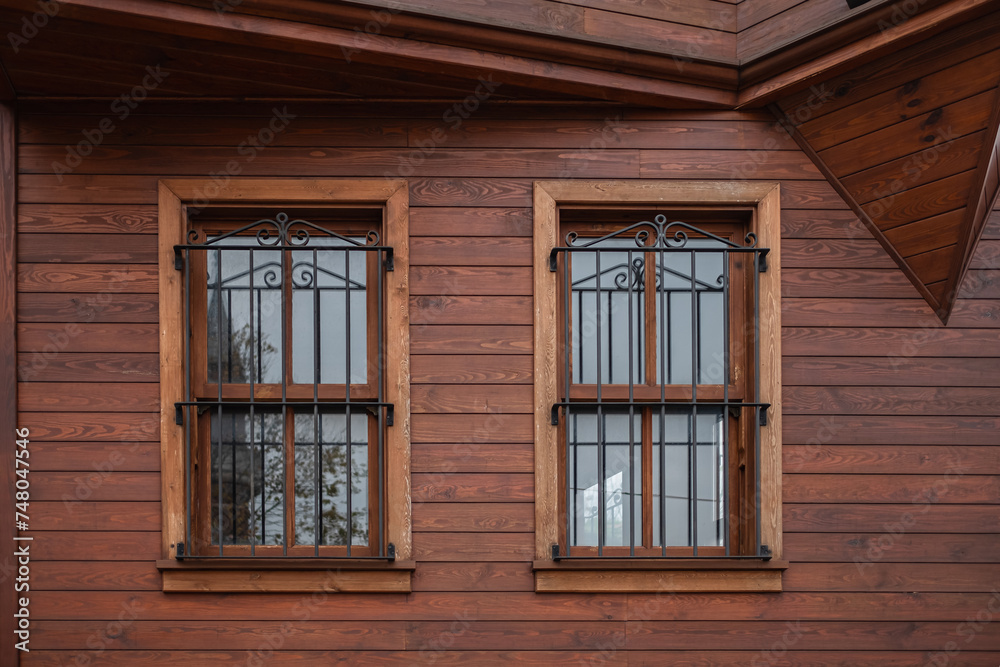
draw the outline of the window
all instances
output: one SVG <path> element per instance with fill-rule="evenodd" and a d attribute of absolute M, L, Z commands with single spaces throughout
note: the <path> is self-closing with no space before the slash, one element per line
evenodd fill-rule
<path fill-rule="evenodd" d="M 281 591 L 291 588 L 279 569 L 294 561 L 307 572 L 291 589 L 309 590 L 316 582 L 304 562 L 321 569 L 334 559 L 344 590 L 409 590 L 409 520 L 407 499 L 408 419 L 406 345 L 406 269 L 405 183 L 338 181 L 302 185 L 297 197 L 294 182 L 244 181 L 204 206 L 183 206 L 190 183 L 173 181 L 161 187 L 161 271 L 163 332 L 170 343 L 163 357 L 163 410 L 173 410 L 173 422 L 165 426 L 165 546 L 168 557 L 162 564 L 165 590 L 244 590 L 268 590 L 266 579 L 282 579 Z M 162 266 L 169 252 L 172 275 Z"/>
<path fill-rule="evenodd" d="M 780 585 L 779 479 L 776 470 L 779 446 L 778 346 L 776 185 L 742 184 L 751 192 L 733 193 L 704 183 L 624 183 L 556 182 L 536 184 L 536 470 L 539 480 L 536 502 L 537 543 L 536 586 L 537 590 L 591 590 L 640 590 L 663 587 L 719 590 L 771 590 Z M 618 580 L 592 575 L 607 568 L 632 571 Z"/>

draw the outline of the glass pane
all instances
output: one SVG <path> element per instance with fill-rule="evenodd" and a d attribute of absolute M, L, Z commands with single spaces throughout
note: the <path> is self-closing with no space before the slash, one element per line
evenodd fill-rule
<path fill-rule="evenodd" d="M 724 472 L 726 463 L 725 450 L 725 422 L 722 411 L 700 408 L 695 421 L 691 414 L 674 412 L 654 413 L 652 419 L 653 526 L 654 546 L 664 545 L 662 536 L 665 526 L 666 546 L 690 546 L 694 543 L 693 518 L 697 515 L 697 541 L 699 546 L 723 546 L 725 542 L 725 505 Z M 694 435 L 691 428 L 697 423 L 697 445 L 693 447 Z M 691 494 L 691 482 L 694 477 L 695 494 Z M 695 466 L 692 461 L 692 449 L 695 453 Z"/>
<path fill-rule="evenodd" d="M 571 411 L 568 421 L 568 475 L 571 497 L 570 543 L 574 546 L 597 546 L 602 512 L 604 525 L 603 546 L 628 546 L 634 542 L 641 545 L 641 530 L 632 538 L 633 526 L 641 526 L 641 414 L 635 414 L 630 422 L 628 412 L 603 412 L 599 420 L 597 411 L 586 412 Z M 629 455 L 631 430 L 632 456 Z M 603 464 L 603 478 L 599 475 Z"/>
<path fill-rule="evenodd" d="M 292 251 L 292 296 L 293 382 L 300 383 L 346 384 L 349 368 L 350 382 L 358 384 L 367 382 L 367 318 L 368 314 L 366 288 L 368 251 L 360 250 Z"/>
<path fill-rule="evenodd" d="M 220 415 L 218 409 L 211 412 L 212 535 L 215 543 L 234 544 L 279 545 L 283 543 L 283 479 L 284 475 L 283 452 L 283 419 L 280 413 L 256 410 L 252 418 L 249 410 L 225 408 Z"/>
<path fill-rule="evenodd" d="M 279 383 L 281 379 L 281 344 L 282 271 L 280 251 L 269 250 L 231 250 L 207 248 L 207 375 L 209 383 Z M 225 245 L 257 246 L 256 237 L 237 237 L 224 240 Z"/>
<path fill-rule="evenodd" d="M 572 290 L 570 308 L 572 371 L 573 382 L 581 384 L 623 384 L 644 382 L 644 303 L 643 299 L 646 253 L 638 251 L 634 239 L 610 239 L 601 243 L 602 248 L 625 248 L 633 251 L 601 250 L 597 252 L 570 253 Z"/>
<path fill-rule="evenodd" d="M 667 377 L 666 384 L 690 384 L 697 366 L 699 384 L 722 384 L 726 366 L 725 323 L 724 314 L 728 300 L 724 284 L 724 265 L 728 252 L 691 252 L 683 250 L 669 250 L 658 253 L 656 310 L 658 339 L 657 383 Z M 690 239 L 684 247 L 718 247 L 720 242 L 704 239 Z M 693 340 L 698 342 L 696 355 Z"/>
<path fill-rule="evenodd" d="M 295 415 L 295 544 L 317 544 L 326 545 L 348 545 L 363 546 L 369 543 L 368 472 L 368 430 L 369 418 L 367 413 L 352 414 L 349 421 L 346 413 L 319 412 Z"/>

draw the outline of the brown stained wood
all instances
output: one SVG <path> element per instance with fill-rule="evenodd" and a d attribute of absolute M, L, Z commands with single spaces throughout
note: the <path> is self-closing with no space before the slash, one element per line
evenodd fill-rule
<path fill-rule="evenodd" d="M 942 326 L 939 320 L 935 326 L 933 313 L 924 301 L 909 299 L 868 299 L 864 300 L 803 298 L 785 300 L 784 318 L 786 327 L 881 327 L 891 322 L 893 326 L 932 329 Z M 957 304 L 949 320 L 949 327 L 995 328 L 1000 327 L 1000 309 L 995 303 L 988 300 L 963 300 Z"/>
<path fill-rule="evenodd" d="M 415 326 L 431 326 L 441 324 L 527 325 L 531 323 L 531 298 L 524 296 L 462 296 L 430 295 L 410 297 L 411 323 Z"/>
<path fill-rule="evenodd" d="M 308 593 L 320 590 L 329 590 L 335 593 L 409 593 L 411 571 L 400 569 L 345 570 L 256 570 L 248 566 L 240 569 L 228 570 L 200 570 L 192 568 L 168 569 L 162 571 L 162 590 L 166 593 L 208 593 L 252 593 L 256 592 L 281 593 Z"/>
<path fill-rule="evenodd" d="M 907 257 L 941 247 L 943 239 L 957 239 L 964 214 L 964 210 L 960 209 L 895 227 L 886 231 L 885 235 L 902 256 Z"/>
<path fill-rule="evenodd" d="M 140 651 L 160 650 L 178 653 L 177 636 L 184 636 L 183 646 L 185 651 L 211 651 L 234 650 L 252 654 L 270 639 L 283 637 L 282 648 L 291 651 L 320 650 L 335 646 L 344 651 L 367 650 L 403 650 L 405 625 L 400 621 L 367 623 L 363 628 L 349 621 L 336 623 L 296 619 L 293 632 L 282 632 L 284 622 L 279 620 L 246 623 L 240 625 L 208 622 L 163 624 L 144 620 L 140 614 L 130 621 L 126 633 L 114 636 L 107 632 L 107 621 L 99 620 L 61 622 L 55 621 L 41 621 L 35 629 L 39 635 L 32 638 L 32 645 L 37 641 L 39 650 L 62 650 L 87 651 L 87 641 L 99 636 L 106 647 L 105 656 L 120 652 L 130 656 Z M 280 660 L 281 651 L 273 656 Z"/>
<path fill-rule="evenodd" d="M 854 503 L 875 504 L 879 503 L 926 502 L 940 504 L 994 504 L 1000 502 L 1000 477 L 981 475 L 978 471 L 966 468 L 950 468 L 933 475 L 897 475 L 801 474 L 786 474 L 784 481 L 784 501 L 791 503 Z"/>
<path fill-rule="evenodd" d="M 815 180 L 803 181 L 795 180 L 783 182 L 781 188 L 781 205 L 782 211 L 789 209 L 803 209 L 822 210 L 824 215 L 830 210 L 847 209 L 847 205 L 830 184 L 821 180 Z"/>
<path fill-rule="evenodd" d="M 62 234 L 58 235 L 21 234 L 19 237 L 18 262 L 109 263 L 132 264 L 143 263 L 155 263 L 157 258 L 155 240 L 145 235 Z"/>
<path fill-rule="evenodd" d="M 159 410 L 159 388 L 152 384 L 120 383 L 77 383 L 29 382 L 20 384 L 18 388 L 18 410 L 26 412 L 60 412 L 65 411 L 84 412 L 155 412 Z"/>
<path fill-rule="evenodd" d="M 882 532 L 870 533 L 791 533 L 785 537 L 786 549 L 797 565 L 804 562 L 819 563 L 825 568 L 835 563 L 850 563 L 852 567 L 863 572 L 877 564 L 884 564 L 880 570 L 891 569 L 895 563 L 939 563 L 950 566 L 956 563 L 994 563 L 996 550 L 1000 545 L 1000 535 L 899 534 L 888 537 Z"/>
<path fill-rule="evenodd" d="M 818 180 L 822 177 L 815 166 L 800 150 L 748 150 L 744 151 L 700 150 L 642 150 L 640 156 L 641 174 L 642 178 L 683 178 L 740 180 L 753 179 L 795 179 Z M 600 176 L 596 167 L 589 176 Z"/>
<path fill-rule="evenodd" d="M 693 592 L 706 593 L 711 592 L 737 593 L 746 592 L 763 593 L 767 592 L 776 593 L 782 590 L 780 570 L 742 570 L 734 567 L 734 570 L 633 570 L 617 571 L 599 570 L 591 571 L 561 570 L 535 570 L 535 590 L 540 593 L 567 592 L 585 592 L 593 594 L 658 592 L 662 593 Z"/>
<path fill-rule="evenodd" d="M 480 266 L 530 266 L 531 258 L 530 250 L 531 244 L 530 239 L 514 238 L 467 238 L 442 236 L 431 238 L 416 238 L 411 242 L 412 260 L 413 266 L 459 266 L 463 265 Z"/>
<path fill-rule="evenodd" d="M 497 532 L 468 534 L 460 533 L 414 532 L 414 552 L 418 560 L 430 562 L 442 561 L 501 562 L 516 561 L 528 561 L 534 550 L 534 536 L 532 532 Z"/>
<path fill-rule="evenodd" d="M 35 590 L 72 591 L 122 590 L 131 591 L 144 590 L 148 591 L 159 590 L 161 585 L 159 574 L 151 561 L 140 562 L 124 561 L 113 562 L 39 561 L 32 564 L 32 582 Z"/>
<path fill-rule="evenodd" d="M 835 444 L 897 445 L 905 444 L 920 445 L 940 445 L 956 442 L 976 446 L 996 444 L 996 431 L 1000 424 L 1000 418 L 995 417 L 909 416 L 832 416 L 825 421 L 817 421 L 815 416 L 789 415 L 784 418 L 786 444 L 795 445 L 809 444 L 814 438 L 826 438 L 826 443 Z"/>
<path fill-rule="evenodd" d="M 18 210 L 18 223 L 20 231 L 27 233 L 81 234 L 85 233 L 104 234 L 156 234 L 156 211 L 154 207 L 140 206 L 103 206 L 85 205 L 31 204 L 20 206 Z"/>
<path fill-rule="evenodd" d="M 482 592 L 515 591 L 523 592 L 532 591 L 534 587 L 531 564 L 527 561 L 510 563 L 500 562 L 462 562 L 446 561 L 436 562 L 430 561 L 421 563 L 415 572 L 412 583 L 414 591 L 478 591 Z"/>
<path fill-rule="evenodd" d="M 512 295 L 531 295 L 531 271 L 529 267 L 470 266 L 466 267 L 442 266 L 415 266 L 411 271 L 411 295 L 444 295 L 448 296 L 469 295 L 481 296 Z"/>
<path fill-rule="evenodd" d="M 1000 403 L 997 399 L 997 388 L 961 387 L 895 387 L 889 392 L 883 387 L 852 386 L 824 387 L 787 385 L 784 394 L 784 414 L 858 414 L 961 415 L 1000 415 Z"/>
<path fill-rule="evenodd" d="M 784 258 L 783 267 L 794 268 L 811 268 L 820 265 L 848 268 L 882 269 L 895 268 L 893 261 L 886 255 L 877 241 L 869 237 L 845 240 L 835 239 L 826 240 L 792 239 L 783 242 Z"/>
<path fill-rule="evenodd" d="M 522 443 L 531 441 L 531 420 L 528 415 L 518 414 L 505 414 L 497 410 L 487 414 L 421 414 L 413 416 L 413 427 L 412 440 L 414 444 L 423 443 L 467 443 L 472 444 L 495 443 Z"/>
<path fill-rule="evenodd" d="M 15 521 L 15 464 L 17 437 L 33 437 L 32 433 L 16 430 L 27 425 L 19 423 L 17 406 L 16 340 L 17 300 L 14 282 L 18 250 L 16 228 L 17 215 L 16 140 L 17 113 L 13 104 L 0 104 L 0 433 L 4 434 L 0 450 L 5 462 L 0 477 L 7 490 L 0 495 L 0 538 L 11 545 L 17 533 Z M 13 590 L 9 590 L 0 595 L 1 631 L 7 636 L 0 649 L 0 662 L 15 664 L 19 658 L 12 639 L 17 626 L 14 615 L 18 608 Z M 16 564 L 12 548 L 0 558 L 0 564 L 6 572 L 13 572 Z"/>
<path fill-rule="evenodd" d="M 22 413 L 22 419 L 32 424 L 32 439 L 42 441 L 114 441 L 130 444 L 134 442 L 152 442 L 158 439 L 158 419 L 150 413 L 122 413 L 103 412 L 99 414 L 82 412 L 36 413 Z"/>
<path fill-rule="evenodd" d="M 885 197 L 861 206 L 883 232 L 898 226 L 943 214 L 964 207 L 971 189 L 973 173 L 967 171 L 905 191 L 895 195 L 886 193 Z M 939 243 L 949 245 L 955 238 L 942 235 L 939 239 Z"/>
<path fill-rule="evenodd" d="M 955 254 L 956 245 L 952 244 L 905 258 L 914 271 L 926 284 L 939 283 L 947 279 L 951 269 L 949 262 Z M 942 283 L 941 288 L 945 288 Z"/>
<path fill-rule="evenodd" d="M 412 474 L 413 501 L 416 506 L 422 503 L 433 503 L 532 502 L 534 487 L 531 474 L 503 473 L 430 473 L 430 474 Z"/>
<path fill-rule="evenodd" d="M 54 175 L 44 174 L 23 174 L 19 176 L 18 197 L 19 204 L 142 205 L 156 204 L 158 176 L 152 175 L 125 175 L 113 176 L 72 173 L 63 175 L 61 180 Z"/>
<path fill-rule="evenodd" d="M 863 591 L 950 592 L 978 592 L 983 590 L 983 582 L 998 580 L 1000 566 L 992 564 L 911 564 L 866 562 L 862 555 L 859 563 L 819 564 L 800 564 L 786 573 L 784 584 L 786 590 Z"/>
<path fill-rule="evenodd" d="M 42 561 L 75 561 L 83 563 L 106 561 L 118 562 L 123 561 L 143 561 L 144 571 L 150 562 L 158 559 L 160 538 L 158 532 L 68 531 L 36 533 L 31 549 L 33 558 Z"/>
<path fill-rule="evenodd" d="M 448 179 L 432 178 L 410 178 L 410 206 L 463 207 L 531 207 L 531 181 L 523 179 L 499 179 L 453 178 Z"/>
<path fill-rule="evenodd" d="M 447 354 L 414 355 L 412 359 L 411 382 L 431 384 L 437 383 L 446 384 L 480 383 L 499 384 L 531 384 L 532 378 L 531 357 L 527 355 L 495 355 L 489 354 L 461 355 Z"/>
<path fill-rule="evenodd" d="M 610 110 L 605 114 L 592 119 L 570 120 L 556 119 L 522 120 L 518 118 L 499 120 L 482 120 L 472 118 L 456 128 L 439 120 L 412 124 L 410 129 L 411 143 L 425 142 L 442 132 L 446 133 L 448 147 L 496 148 L 510 146 L 533 146 L 539 148 L 559 148 L 580 151 L 618 149 L 782 150 L 795 148 L 794 143 L 771 122 L 763 121 L 752 113 L 738 112 L 734 117 L 723 120 L 701 120 L 703 113 L 696 118 L 667 118 L 665 122 L 658 120 L 635 120 L 625 117 L 623 111 Z"/>
<path fill-rule="evenodd" d="M 158 326 L 154 323 L 141 324 L 99 323 L 20 323 L 17 328 L 18 348 L 19 352 L 43 352 L 50 349 L 50 344 L 62 352 L 122 352 L 126 353 L 139 352 L 154 353 L 158 352 Z"/>
<path fill-rule="evenodd" d="M 843 178 L 842 182 L 860 204 L 866 204 L 875 200 L 895 195 L 976 167 L 984 137 L 984 132 L 976 132 L 959 138 L 876 166 Z"/>
<path fill-rule="evenodd" d="M 787 356 L 860 356 L 868 357 L 887 356 L 891 358 L 958 357 L 976 356 L 996 343 L 997 331 L 990 329 L 946 329 L 934 325 L 940 321 L 928 319 L 928 323 L 910 325 L 915 328 L 881 328 L 876 325 L 850 328 L 826 328 L 786 327 L 783 331 L 783 345 Z"/>
<path fill-rule="evenodd" d="M 970 265 L 970 269 L 997 269 L 1000 265 L 1000 241 L 996 240 L 983 240 L 978 244 L 977 251 Z"/>
<path fill-rule="evenodd" d="M 818 152 L 838 144 L 878 130 L 991 89 L 999 83 L 996 72 L 1000 65 L 1000 50 L 995 50 L 953 66 L 904 83 L 900 86 L 801 124 L 798 128 Z"/>
<path fill-rule="evenodd" d="M 159 443 L 119 442 L 103 443 L 99 442 L 89 443 L 59 442 L 57 443 L 37 443 L 33 448 L 32 470 L 89 471 L 111 468 L 117 470 L 154 472 L 159 470 Z"/>
<path fill-rule="evenodd" d="M 40 353 L 22 353 L 18 355 L 17 366 L 19 379 L 23 381 L 38 382 L 84 382 L 95 383 L 118 382 L 131 382 L 154 383 L 158 381 L 158 358 L 156 354 L 124 353 L 44 352 Z"/>
<path fill-rule="evenodd" d="M 17 290 L 23 292 L 98 292 L 103 289 L 111 288 L 121 292 L 132 293 L 155 293 L 158 280 L 156 266 L 129 264 L 36 264 L 22 263 L 18 265 L 17 280 Z"/>
<path fill-rule="evenodd" d="M 781 231 L 783 239 L 871 239 L 871 234 L 852 211 L 782 210 Z"/>
<path fill-rule="evenodd" d="M 252 161 L 239 155 L 231 147 L 97 146 L 79 169 L 91 174 L 152 174 L 184 177 L 198 173 L 197 164 L 218 165 L 217 169 L 225 169 L 229 161 L 236 160 L 243 176 L 382 177 L 397 179 L 413 176 L 518 177 L 527 173 L 542 177 L 563 177 L 584 174 L 591 177 L 618 178 L 635 178 L 640 176 L 639 150 L 591 151 L 575 154 L 553 149 L 511 148 L 503 149 L 451 149 L 445 146 L 424 152 L 390 148 L 361 148 L 267 147 L 257 153 Z M 19 156 L 19 169 L 22 174 L 55 174 L 52 164 L 65 157 L 65 148 L 42 145 L 23 146 Z"/>
<path fill-rule="evenodd" d="M 820 156 L 835 173 L 843 177 L 870 167 L 906 156 L 917 151 L 930 148 L 964 135 L 983 130 L 987 123 L 994 95 L 992 90 L 904 121 L 818 152 Z"/>
<path fill-rule="evenodd" d="M 1000 239 L 1000 210 L 995 209 L 988 217 L 982 235 L 982 239 L 991 240 L 995 240 Z"/>
<path fill-rule="evenodd" d="M 850 505 L 834 504 L 798 504 L 786 503 L 783 508 L 785 531 L 790 532 L 808 532 L 835 533 L 863 531 L 877 532 L 883 534 L 887 531 L 886 524 L 895 527 L 900 526 L 908 534 L 932 533 L 951 534 L 990 534 L 998 532 L 1000 525 L 995 506 L 968 506 L 919 502 L 915 503 L 875 505 L 854 504 Z M 902 525 L 903 520 L 912 525 L 908 526 Z"/>
<path fill-rule="evenodd" d="M 910 281 L 900 272 L 894 269 L 820 269 L 790 268 L 786 266 L 782 273 L 782 295 L 788 297 L 872 298 L 900 298 L 913 297 L 917 295 Z"/>
<path fill-rule="evenodd" d="M 494 412 L 506 414 L 518 413 L 527 414 L 532 413 L 532 389 L 525 385 L 464 385 L 413 385 L 411 397 L 413 413 L 441 414 L 450 413 L 490 413 Z"/>
<path fill-rule="evenodd" d="M 160 502 L 111 501 L 107 502 L 96 501 L 89 499 L 93 494 L 93 489 L 85 486 L 78 494 L 87 498 L 79 500 L 75 488 L 69 498 L 51 502 L 32 502 L 32 526 L 35 531 L 96 531 L 98 534 L 111 531 L 142 532 L 152 531 L 159 535 L 160 527 Z M 81 478 L 85 484 L 87 479 Z M 87 489 L 92 492 L 87 495 Z"/>
<path fill-rule="evenodd" d="M 411 350 L 414 355 L 439 354 L 444 351 L 448 354 L 462 355 L 473 354 L 495 354 L 521 355 L 530 354 L 532 350 L 532 331 L 530 326 L 489 325 L 478 326 L 472 325 L 436 325 L 411 327 Z"/>
<path fill-rule="evenodd" d="M 125 145 L 155 145 L 168 146 L 191 145 L 234 147 L 267 125 L 271 118 L 270 112 L 254 117 L 231 116 L 226 119 L 202 115 L 197 123 L 179 123 L 177 117 L 163 116 L 144 116 L 137 110 L 114 131 L 107 134 L 101 143 L 108 146 Z M 333 123 L 323 118 L 309 118 L 297 114 L 296 121 L 274 137 L 271 146 L 343 147 L 406 146 L 407 124 L 404 120 L 392 123 L 366 118 L 342 118 Z M 19 139 L 22 144 L 52 144 L 60 146 L 81 141 L 83 127 L 80 116 L 72 115 L 26 115 L 19 127 Z"/>
<path fill-rule="evenodd" d="M 523 533 L 532 532 L 534 524 L 533 505 L 529 503 L 467 503 L 451 505 L 444 503 L 424 503 L 414 509 L 413 527 L 415 532 L 433 532 L 437 533 L 452 532 L 504 532 Z"/>
<path fill-rule="evenodd" d="M 529 237 L 531 233 L 531 210 L 524 208 L 453 208 L 430 207 L 411 209 L 411 236 L 484 236 L 492 238 L 497 237 Z"/>
<path fill-rule="evenodd" d="M 157 296 L 153 294 L 131 294 L 110 290 L 105 292 L 68 294 L 58 293 L 25 293 L 18 300 L 18 321 L 26 323 L 58 322 L 83 324 L 92 322 L 101 323 L 117 322 L 124 323 L 157 323 Z"/>
<path fill-rule="evenodd" d="M 593 622 L 576 624 L 568 627 L 556 620 L 545 619 L 540 621 L 484 622 L 467 622 L 463 633 L 456 636 L 450 650 L 506 650 L 511 648 L 512 641 L 516 641 L 518 650 L 592 650 L 595 645 L 613 645 L 624 627 L 622 623 Z M 409 645 L 415 647 L 435 645 L 445 633 L 452 632 L 449 622 L 419 620 L 408 624 L 406 633 Z"/>
<path fill-rule="evenodd" d="M 849 385 L 863 384 L 884 387 L 1000 387 L 1000 377 L 995 372 L 995 364 L 1000 363 L 1000 359 L 987 357 L 960 358 L 908 357 L 902 350 L 895 355 L 883 357 L 786 357 L 783 361 L 784 386 Z"/>
<path fill-rule="evenodd" d="M 996 269 L 988 269 L 984 270 L 972 270 L 968 271 L 962 285 L 958 298 L 962 299 L 966 298 L 989 299 L 1000 299 L 1000 280 L 997 275 Z"/>
<path fill-rule="evenodd" d="M 457 444 L 420 444 L 413 447 L 412 456 L 412 472 L 418 473 L 469 472 L 493 472 L 524 473 L 533 471 L 533 449 L 530 443 L 477 444 L 473 445 Z"/>
<path fill-rule="evenodd" d="M 108 472 L 94 471 L 77 473 L 41 471 L 33 475 L 32 490 L 32 498 L 41 501 L 59 501 L 72 503 L 74 500 L 148 502 L 159 501 L 159 473 L 115 471 Z"/>

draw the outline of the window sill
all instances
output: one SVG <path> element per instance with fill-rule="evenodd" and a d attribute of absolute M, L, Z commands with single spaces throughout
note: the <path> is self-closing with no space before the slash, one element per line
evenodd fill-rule
<path fill-rule="evenodd" d="M 411 579 L 415 561 L 394 561 L 390 562 L 322 559 L 314 561 L 282 561 L 278 559 L 250 563 L 235 559 L 208 562 L 160 560 L 156 564 L 162 575 L 162 591 L 167 592 L 215 592 L 219 593 L 258 592 L 313 592 L 317 591 L 353 593 L 411 593 Z"/>
<path fill-rule="evenodd" d="M 557 562 L 548 560 L 534 561 L 535 592 L 609 592 L 630 593 L 653 592 L 713 592 L 722 593 L 751 592 L 781 592 L 781 574 L 789 566 L 786 561 L 737 560 L 646 560 L 640 561 L 583 559 Z"/>

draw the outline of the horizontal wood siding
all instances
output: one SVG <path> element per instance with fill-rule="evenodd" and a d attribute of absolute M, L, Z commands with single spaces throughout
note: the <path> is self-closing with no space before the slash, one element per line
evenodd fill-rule
<path fill-rule="evenodd" d="M 526 111 L 509 120 L 489 107 L 455 127 L 439 111 L 387 118 L 340 109 L 333 118 L 304 114 L 250 160 L 237 149 L 268 117 L 133 115 L 67 174 L 53 168 L 102 116 L 77 116 L 64 106 L 57 114 L 25 115 L 21 121 L 17 298 L 18 421 L 32 430 L 32 644 L 23 666 L 236 664 L 271 655 L 264 664 L 449 665 L 786 665 L 912 667 L 944 654 L 950 667 L 1000 663 L 1000 623 L 969 625 L 969 617 L 1000 611 L 1000 446 L 1000 272 L 1000 213 L 992 214 L 950 323 L 946 328 L 789 137 L 761 113 Z M 160 555 L 156 182 L 163 176 L 206 176 L 234 161 L 243 176 L 406 177 L 411 191 L 412 508 L 415 569 L 412 594 L 163 594 L 154 562 Z M 531 181 L 549 178 L 755 179 L 781 182 L 783 266 L 784 378 L 784 538 L 788 567 L 781 594 L 537 594 L 533 592 L 534 488 L 553 480 L 533 480 Z M 672 4 L 634 2 L 615 9 L 640 16 L 666 12 Z M 573 15 L 607 12 L 609 2 L 580 0 L 565 5 Z M 700 11 L 723 3 L 705 0 L 682 19 L 695 27 L 708 20 Z M 755 4 L 730 5 L 751 17 Z"/>

